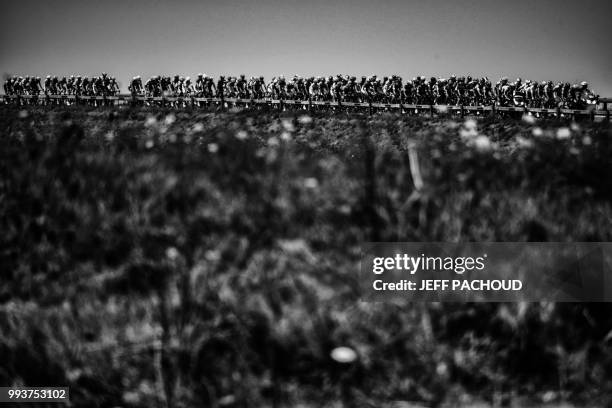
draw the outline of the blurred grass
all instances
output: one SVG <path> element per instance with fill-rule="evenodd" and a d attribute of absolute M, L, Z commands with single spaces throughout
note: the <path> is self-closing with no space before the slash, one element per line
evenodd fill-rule
<path fill-rule="evenodd" d="M 216 113 L 159 109 L 3 108 L 0 117 L 0 250 L 0 385 L 68 385 L 75 406 L 299 406 L 398 406 L 400 400 L 429 406 L 554 404 L 568 402 L 598 406 L 612 403 L 611 307 L 606 304 L 367 304 L 359 302 L 357 274 L 361 243 L 373 238 L 389 241 L 612 241 L 612 167 L 609 125 L 550 121 L 427 119 L 383 114 L 374 116 L 252 112 Z M 417 154 L 424 187 L 415 190 L 407 150 L 412 144 Z M 357 351 L 355 363 L 336 363 L 329 353 L 341 345 Z"/>

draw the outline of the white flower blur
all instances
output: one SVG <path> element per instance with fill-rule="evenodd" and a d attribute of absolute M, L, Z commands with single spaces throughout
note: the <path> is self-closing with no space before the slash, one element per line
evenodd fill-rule
<path fill-rule="evenodd" d="M 571 134 L 571 133 L 570 129 L 566 127 L 563 127 L 558 129 L 556 135 L 557 139 L 563 140 L 566 139 L 570 138 Z"/>
<path fill-rule="evenodd" d="M 470 130 L 476 130 L 477 126 L 477 124 L 476 120 L 472 119 L 467 119 L 464 123 L 464 128 Z"/>
<path fill-rule="evenodd" d="M 166 116 L 164 120 L 164 123 L 169 126 L 173 124 L 176 120 L 176 116 L 175 115 L 171 113 Z"/>
<path fill-rule="evenodd" d="M 168 247 L 166 251 L 166 256 L 169 260 L 173 261 L 177 259 L 179 256 L 179 251 L 174 247 Z"/>
<path fill-rule="evenodd" d="M 303 115 L 298 118 L 298 122 L 301 124 L 308 124 L 312 122 L 312 118 L 310 116 L 306 115 Z"/>
<path fill-rule="evenodd" d="M 209 143 L 208 146 L 208 150 L 210 153 L 214 153 L 218 152 L 219 148 L 218 144 L 214 143 Z"/>
<path fill-rule="evenodd" d="M 533 115 L 529 114 L 524 114 L 522 117 L 522 119 L 525 123 L 530 124 L 534 124 L 536 123 L 536 119 Z"/>
<path fill-rule="evenodd" d="M 532 135 L 535 137 L 539 137 L 543 136 L 544 132 L 543 131 L 540 127 L 534 127 L 532 130 Z"/>
<path fill-rule="evenodd" d="M 475 137 L 472 143 L 477 150 L 483 152 L 491 150 L 493 146 L 489 138 L 485 136 L 481 135 Z"/>
<path fill-rule="evenodd" d="M 305 187 L 310 189 L 314 189 L 318 187 L 318 181 L 317 179 L 313 177 L 309 177 L 304 180 L 304 185 Z"/>
<path fill-rule="evenodd" d="M 534 145 L 533 141 L 530 139 L 525 138 L 520 136 L 517 136 L 516 139 L 518 146 L 522 148 L 532 148 Z"/>
<path fill-rule="evenodd" d="M 285 130 L 289 132 L 293 132 L 295 129 L 295 128 L 292 121 L 288 119 L 283 119 L 282 121 L 282 125 Z"/>
<path fill-rule="evenodd" d="M 148 116 L 145 121 L 145 127 L 151 127 L 156 125 L 157 121 L 157 119 L 153 116 Z"/>
<path fill-rule="evenodd" d="M 330 355 L 332 359 L 340 363 L 351 363 L 357 359 L 357 354 L 352 348 L 346 347 L 338 347 L 333 349 Z"/>

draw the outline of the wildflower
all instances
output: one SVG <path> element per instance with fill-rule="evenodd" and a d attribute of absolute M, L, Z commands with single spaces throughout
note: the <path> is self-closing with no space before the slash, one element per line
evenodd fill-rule
<path fill-rule="evenodd" d="M 477 126 L 477 122 L 473 119 L 467 119 L 464 123 L 462 128 L 458 131 L 462 139 L 471 139 L 477 136 L 478 136 Z"/>
<path fill-rule="evenodd" d="M 148 116 L 146 120 L 145 121 L 145 127 L 151 127 L 157 124 L 157 119 L 153 116 Z"/>
<path fill-rule="evenodd" d="M 518 146 L 522 148 L 532 148 L 534 144 L 532 140 L 526 138 L 520 137 L 522 136 L 517 136 L 516 139 Z"/>
<path fill-rule="evenodd" d="M 207 147 L 208 147 L 208 151 L 211 153 L 215 153 L 218 152 L 219 148 L 218 144 L 214 143 L 209 143 Z"/>
<path fill-rule="evenodd" d="M 282 133 L 280 137 L 282 141 L 287 141 L 291 140 L 291 133 L 290 133 L 286 131 Z"/>
<path fill-rule="evenodd" d="M 179 251 L 174 247 L 168 247 L 166 251 L 166 256 L 169 260 L 173 261 L 177 259 L 179 256 Z"/>
<path fill-rule="evenodd" d="M 312 122 L 312 118 L 310 116 L 306 115 L 303 115 L 298 118 L 298 122 L 301 124 L 308 124 Z"/>
<path fill-rule="evenodd" d="M 235 396 L 230 394 L 231 395 L 226 395 L 222 397 L 218 400 L 218 404 L 221 406 L 225 406 L 234 405 L 236 401 L 236 397 Z"/>
<path fill-rule="evenodd" d="M 467 119 L 464 123 L 464 127 L 469 130 L 473 129 L 474 131 L 477 127 L 477 123 L 476 120 L 472 119 Z"/>
<path fill-rule="evenodd" d="M 282 125 L 285 130 L 289 132 L 293 132 L 295 129 L 295 128 L 292 121 L 288 119 L 283 119 L 282 121 Z"/>
<path fill-rule="evenodd" d="M 173 124 L 176 120 L 176 116 L 175 115 L 171 113 L 166 116 L 164 120 L 164 123 L 169 126 Z"/>
<path fill-rule="evenodd" d="M 124 402 L 131 405 L 134 404 L 139 404 L 141 401 L 141 396 L 138 392 L 134 391 L 128 391 L 124 393 L 123 392 L 122 398 Z"/>
<path fill-rule="evenodd" d="M 533 115 L 529 114 L 525 114 L 522 116 L 522 120 L 526 123 L 531 125 L 536 123 L 536 119 Z"/>
<path fill-rule="evenodd" d="M 203 124 L 198 122 L 199 123 L 195 123 L 193 127 L 193 132 L 199 132 L 203 131 L 204 127 L 204 125 Z"/>
<path fill-rule="evenodd" d="M 475 137 L 472 143 L 477 150 L 482 152 L 492 150 L 493 146 L 489 138 L 485 136 L 481 135 L 476 137 Z"/>
<path fill-rule="evenodd" d="M 447 376 L 449 372 L 448 366 L 445 362 L 441 362 L 437 364 L 436 369 L 436 373 L 441 377 L 445 377 Z"/>
<path fill-rule="evenodd" d="M 348 215 L 351 213 L 351 207 L 348 205 L 346 204 L 339 206 L 338 210 L 341 214 Z"/>
<path fill-rule="evenodd" d="M 204 257 L 205 255 L 206 260 L 213 262 L 215 261 L 219 261 L 221 258 L 221 254 L 219 250 L 208 250 L 209 251 L 206 251 Z"/>
<path fill-rule="evenodd" d="M 542 394 L 541 398 L 544 403 L 549 403 L 553 401 L 558 398 L 558 396 L 556 392 L 552 391 L 548 391 L 543 394 Z"/>
<path fill-rule="evenodd" d="M 241 130 L 237 132 L 235 136 L 236 136 L 237 139 L 242 140 L 246 139 L 248 137 L 248 133 L 244 130 Z"/>
<path fill-rule="evenodd" d="M 571 134 L 571 133 L 570 129 L 566 127 L 563 127 L 558 129 L 556 134 L 557 138 L 558 139 L 562 140 L 570 138 Z"/>
<path fill-rule="evenodd" d="M 539 127 L 534 127 L 532 130 L 532 135 L 535 137 L 540 137 L 544 135 L 543 130 Z"/>
<path fill-rule="evenodd" d="M 332 359 L 340 363 L 351 363 L 357 359 L 357 354 L 352 348 L 346 347 L 338 347 L 334 348 L 330 354 Z"/>
<path fill-rule="evenodd" d="M 455 129 L 460 126 L 459 125 L 456 121 L 451 120 L 446 123 L 448 124 L 446 124 L 449 129 Z"/>
<path fill-rule="evenodd" d="M 279 141 L 278 138 L 274 137 L 270 137 L 268 140 L 268 145 L 271 146 L 277 146 L 279 145 Z"/>
<path fill-rule="evenodd" d="M 470 139 L 479 135 L 475 128 L 474 130 L 473 128 L 471 129 L 460 129 L 459 133 L 462 139 Z"/>
<path fill-rule="evenodd" d="M 310 189 L 314 189 L 318 187 L 318 180 L 315 178 L 311 177 L 304 179 L 304 185 L 305 187 Z"/>

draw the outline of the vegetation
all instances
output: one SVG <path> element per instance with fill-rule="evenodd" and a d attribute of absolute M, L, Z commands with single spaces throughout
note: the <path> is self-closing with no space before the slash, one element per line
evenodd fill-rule
<path fill-rule="evenodd" d="M 397 400 L 432 406 L 531 404 L 570 402 L 582 405 L 612 404 L 612 307 L 607 304 L 377 304 L 360 302 L 358 274 L 360 245 L 367 241 L 612 241 L 612 153 L 610 125 L 541 120 L 428 118 L 378 114 L 374 116 L 235 111 L 223 113 L 155 108 L 0 107 L 0 385 L 69 385 L 74 406 L 173 407 L 403 406 Z M 332 357 L 332 349 L 354 350 L 356 359 Z"/>

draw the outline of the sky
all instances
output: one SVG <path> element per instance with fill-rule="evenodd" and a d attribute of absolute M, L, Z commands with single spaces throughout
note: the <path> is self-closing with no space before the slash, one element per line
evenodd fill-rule
<path fill-rule="evenodd" d="M 179 0 L 171 1 L 149 0 L 0 0 L 2 12 L 0 27 L 0 74 L 39 75 L 97 74 L 104 71 L 117 77 L 124 90 L 133 75 L 180 74 L 193 77 L 200 72 L 210 75 L 263 75 L 268 79 L 276 75 L 394 74 L 406 77 L 463 75 L 517 78 L 575 82 L 586 80 L 600 96 L 612 97 L 611 0 L 446 0 L 301 0 L 263 0 L 235 1 Z"/>

